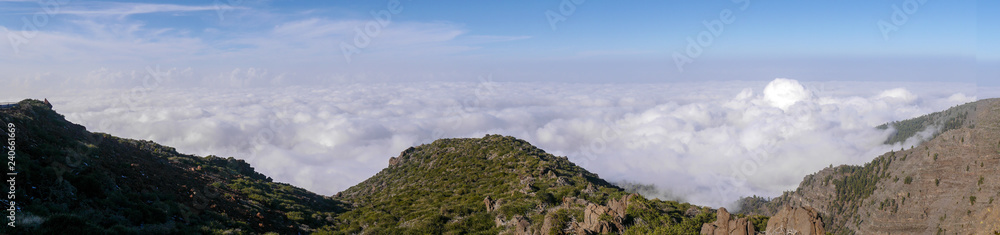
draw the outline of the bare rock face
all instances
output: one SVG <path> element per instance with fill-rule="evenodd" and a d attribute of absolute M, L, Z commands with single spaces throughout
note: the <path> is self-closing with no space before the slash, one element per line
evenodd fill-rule
<path fill-rule="evenodd" d="M 821 215 L 813 208 L 808 206 L 802 207 L 794 207 L 786 206 L 781 210 L 769 219 L 767 226 L 767 234 L 783 234 L 806 235 L 820 235 L 825 234 L 824 226 Z"/>
<path fill-rule="evenodd" d="M 704 224 L 701 230 L 701 234 L 706 235 L 751 235 L 756 234 L 756 230 L 747 218 L 735 218 L 724 208 L 720 208 L 717 212 L 717 220 L 712 223 L 708 223 Z"/>
<path fill-rule="evenodd" d="M 601 215 L 607 214 L 611 211 L 608 207 L 595 204 L 591 203 L 592 204 L 588 204 L 584 211 L 584 220 L 581 226 L 584 230 L 595 231 L 603 233 L 603 232 L 610 231 L 609 225 L 607 221 L 601 221 L 600 218 Z"/>
<path fill-rule="evenodd" d="M 635 194 L 631 194 L 625 196 L 620 199 L 612 199 L 607 203 L 609 208 L 617 215 L 624 217 L 626 213 L 626 210 L 629 204 L 629 201 L 636 196 Z"/>

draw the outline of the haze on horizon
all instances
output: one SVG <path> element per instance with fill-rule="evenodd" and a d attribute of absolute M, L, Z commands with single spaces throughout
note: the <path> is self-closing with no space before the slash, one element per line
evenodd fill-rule
<path fill-rule="evenodd" d="M 975 0 L 953 1 L 659 1 L 615 2 L 574 0 L 490 2 L 385 0 L 381 1 L 59 1 L 0 0 L 0 81 L 5 87 L 0 99 L 50 98 L 66 117 L 91 129 L 130 138 L 150 139 L 186 152 L 244 158 L 268 176 L 329 195 L 367 178 L 403 149 L 443 137 L 480 137 L 487 132 L 512 135 L 569 158 L 610 179 L 655 184 L 673 197 L 718 206 L 733 198 L 718 196 L 710 187 L 728 179 L 724 172 L 690 170 L 741 161 L 767 152 L 785 164 L 767 167 L 735 189 L 734 196 L 771 195 L 790 189 L 806 174 L 831 164 L 862 163 L 888 148 L 876 138 L 885 134 L 869 127 L 932 112 L 978 99 L 1000 96 L 1000 37 L 998 1 Z M 281 134 L 260 143 L 252 138 L 268 131 Z M 816 148 L 833 148 L 810 158 L 802 157 Z M 597 140 L 606 145 L 599 154 L 589 148 Z M 606 129 L 623 130 L 608 139 Z M 759 124 L 746 118 L 770 120 Z"/>

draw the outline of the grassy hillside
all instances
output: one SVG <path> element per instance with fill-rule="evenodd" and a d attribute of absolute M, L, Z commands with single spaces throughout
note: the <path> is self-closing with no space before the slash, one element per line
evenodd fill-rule
<path fill-rule="evenodd" d="M 572 221 L 584 221 L 584 211 L 589 202 L 604 205 L 613 199 L 622 198 L 628 195 L 625 191 L 601 179 L 596 175 L 570 162 L 567 158 L 554 156 L 519 139 L 489 134 L 483 138 L 455 139 L 444 139 L 406 150 L 399 156 L 390 160 L 389 166 L 371 178 L 338 194 L 336 198 L 358 205 L 356 209 L 338 216 L 338 224 L 323 228 L 329 233 L 346 234 L 362 232 L 376 234 L 417 234 L 462 233 L 493 234 L 512 229 L 497 225 L 496 221 L 505 221 L 522 216 L 531 222 L 530 229 L 542 230 L 546 220 L 553 221 L 546 231 L 557 233 L 571 232 Z M 656 231 L 683 234 L 696 234 L 704 223 L 715 219 L 709 209 L 670 201 L 650 200 L 634 195 L 623 222 L 629 233 L 642 234 Z M 484 199 L 502 202 L 495 211 L 488 211 Z"/>

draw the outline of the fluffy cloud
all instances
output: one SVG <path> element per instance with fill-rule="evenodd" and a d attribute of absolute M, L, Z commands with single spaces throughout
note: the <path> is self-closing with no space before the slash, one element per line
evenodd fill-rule
<path fill-rule="evenodd" d="M 914 117 L 974 100 L 975 88 L 964 84 L 906 84 L 905 88 L 886 83 L 802 83 L 786 78 L 768 82 L 722 82 L 615 85 L 546 83 L 498 83 L 485 80 L 475 83 L 417 83 L 361 84 L 321 87 L 178 89 L 152 86 L 139 89 L 62 92 L 48 97 L 69 120 L 85 125 L 88 129 L 130 138 L 149 139 L 191 154 L 229 156 L 245 159 L 266 175 L 324 194 L 333 194 L 366 179 L 386 166 L 388 159 L 408 147 L 447 137 L 480 137 L 488 133 L 511 135 L 526 140 L 554 154 L 562 155 L 610 180 L 656 185 L 663 193 L 698 204 L 720 206 L 751 194 L 773 196 L 794 188 L 803 176 L 833 164 L 862 164 L 880 153 L 899 147 L 880 144 L 889 133 L 871 128 L 886 122 Z M 265 81 L 282 77 L 255 70 L 240 70 L 223 76 L 252 75 Z M 114 77 L 135 77 L 127 73 Z"/>
<path fill-rule="evenodd" d="M 787 111 L 788 108 L 798 102 L 809 99 L 811 95 L 807 90 L 796 81 L 787 79 L 780 78 L 774 80 L 765 87 L 763 91 L 764 99 L 773 106 Z"/>

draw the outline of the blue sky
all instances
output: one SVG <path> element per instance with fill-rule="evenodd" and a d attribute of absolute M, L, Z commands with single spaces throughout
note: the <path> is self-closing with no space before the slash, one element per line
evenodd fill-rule
<path fill-rule="evenodd" d="M 769 80 L 779 76 L 802 80 L 897 81 L 950 81 L 990 83 L 996 79 L 983 78 L 998 59 L 997 32 L 987 26 L 997 23 L 997 1 L 720 1 L 486 1 L 400 1 L 390 10 L 390 1 L 225 1 L 42 1 L 0 0 L 0 32 L 9 40 L 0 50 L 5 80 L 50 79 L 90 84 L 95 71 L 139 71 L 151 66 L 191 70 L 191 83 L 206 83 L 235 76 L 263 76 L 264 84 L 279 85 L 440 80 L 473 82 L 477 76 L 491 74 L 503 81 L 611 82 L 664 82 L 716 80 Z M 353 45 L 359 29 L 378 20 L 370 12 L 384 12 L 392 18 L 377 27 L 368 44 L 346 57 L 342 45 Z M 705 23 L 720 22 L 720 14 L 728 14 L 722 28 L 709 29 Z M 700 53 L 687 52 L 703 33 Z M 251 69 L 267 73 L 254 75 L 242 74 Z"/>

